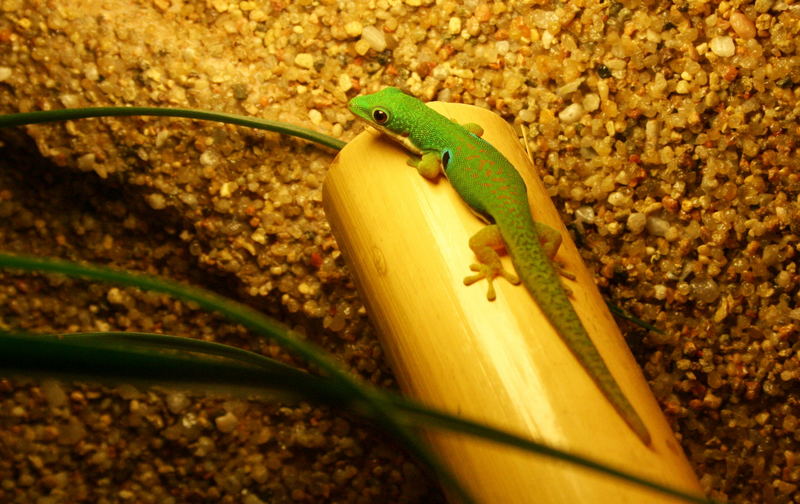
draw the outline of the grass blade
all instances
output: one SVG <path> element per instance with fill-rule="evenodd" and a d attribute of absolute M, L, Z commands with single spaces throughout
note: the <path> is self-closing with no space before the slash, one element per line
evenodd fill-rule
<path fill-rule="evenodd" d="M 615 315 L 639 326 L 644 329 L 660 334 L 665 334 L 664 331 L 655 326 L 644 321 L 627 312 L 618 306 L 610 302 L 606 301 L 606 303 L 610 311 Z"/>
<path fill-rule="evenodd" d="M 0 330 L 0 369 L 11 374 L 32 375 L 105 382 L 116 384 L 129 383 L 146 385 L 172 385 L 190 388 L 205 392 L 212 389 L 235 395 L 246 396 L 256 393 L 269 396 L 278 395 L 283 399 L 305 399 L 348 408 L 350 395 L 334 380 L 325 380 L 255 353 L 216 343 L 158 334 L 109 332 L 56 335 L 17 334 Z"/>
<path fill-rule="evenodd" d="M 347 144 L 343 141 L 315 131 L 310 129 L 283 122 L 212 111 L 178 108 L 146 107 L 87 107 L 44 111 L 38 111 L 0 115 L 0 127 L 8 127 L 95 117 L 124 116 L 158 116 L 177 117 L 212 121 L 231 124 L 276 132 L 301 138 L 317 143 L 338 151 Z"/>
<path fill-rule="evenodd" d="M 245 395 L 254 393 L 272 398 L 267 392 L 280 391 L 280 398 L 315 401 L 346 409 L 368 418 L 372 417 L 363 403 L 354 400 L 331 379 L 312 375 L 258 354 L 222 344 L 160 334 L 127 332 L 84 333 L 60 335 L 23 335 L 0 332 L 0 369 L 26 375 L 31 374 L 125 383 L 186 386 L 201 391 L 222 386 L 221 392 Z M 698 504 L 713 504 L 713 502 L 605 465 L 589 458 L 569 453 L 510 433 L 441 412 L 387 391 L 385 397 L 398 410 L 404 413 L 404 422 L 412 428 L 433 428 L 475 436 L 569 463 Z"/>
<path fill-rule="evenodd" d="M 409 428 L 438 428 L 479 437 L 563 461 L 697 504 L 716 504 L 711 501 L 611 467 L 586 457 L 573 454 L 510 433 L 435 410 L 400 396 L 358 383 L 312 346 L 297 339 L 295 334 L 277 322 L 245 306 L 212 293 L 152 277 L 131 274 L 105 268 L 80 265 L 64 261 L 0 254 L 0 268 L 13 268 L 31 271 L 45 271 L 128 285 L 167 293 L 223 314 L 261 334 L 271 337 L 327 372 L 329 376 L 319 377 L 302 372 L 257 354 L 219 344 L 172 336 L 137 333 L 111 333 L 80 335 L 50 336 L 51 340 L 59 340 L 79 347 L 77 358 L 81 360 L 80 352 L 101 342 L 120 353 L 129 346 L 138 351 L 142 349 L 178 351 L 234 362 L 243 369 L 231 374 L 233 380 L 240 378 L 252 379 L 257 375 L 267 383 L 275 384 L 265 370 L 288 377 L 288 383 L 295 393 L 302 392 L 326 402 L 333 400 L 337 405 L 345 405 L 372 419 L 403 442 L 413 454 L 430 465 L 436 474 L 466 502 L 473 502 L 452 475 L 422 444 Z M 31 355 L 41 357 L 34 341 L 27 349 L 19 346 L 22 342 L 0 337 L 0 368 L 19 366 L 23 358 L 17 358 L 16 351 L 28 356 L 21 370 L 29 366 L 46 372 L 49 367 L 31 359 Z M 53 370 L 59 366 L 58 360 L 65 353 L 51 350 Z M 94 359 L 115 362 L 104 354 L 96 353 Z M 181 363 L 179 369 L 192 369 L 189 365 Z M 206 367 L 202 377 L 211 375 Z M 152 364 L 146 368 L 152 373 Z"/>
<path fill-rule="evenodd" d="M 134 274 L 99 266 L 88 266 L 61 260 L 0 253 L 0 268 L 55 273 L 129 286 L 164 293 L 186 301 L 194 302 L 203 309 L 221 314 L 230 320 L 239 323 L 257 334 L 273 339 L 279 344 L 315 366 L 345 389 L 351 398 L 364 404 L 369 415 L 386 431 L 393 435 L 406 446 L 409 452 L 428 465 L 441 481 L 465 504 L 474 503 L 473 499 L 441 461 L 420 442 L 419 438 L 393 416 L 397 414 L 392 404 L 380 390 L 364 384 L 344 371 L 335 362 L 314 346 L 301 340 L 299 335 L 278 322 L 249 307 L 205 290 L 186 286 L 172 281 L 151 276 Z"/>

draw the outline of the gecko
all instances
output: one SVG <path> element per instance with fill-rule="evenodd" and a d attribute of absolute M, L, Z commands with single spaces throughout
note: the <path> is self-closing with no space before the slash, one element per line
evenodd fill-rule
<path fill-rule="evenodd" d="M 477 124 L 457 124 L 417 99 L 392 86 L 375 93 L 353 97 L 348 104 L 349 110 L 357 117 L 400 143 L 415 155 L 409 161 L 425 178 L 434 179 L 442 172 L 455 190 L 477 216 L 487 223 L 468 242 L 478 262 L 469 267 L 475 273 L 463 279 L 466 286 L 486 278 L 488 286 L 487 298 L 492 302 L 496 296 L 492 281 L 500 276 L 513 284 L 523 283 L 547 319 L 619 415 L 645 445 L 650 445 L 651 439 L 648 429 L 613 377 L 571 303 L 567 288 L 562 285 L 560 274 L 552 262 L 562 239 L 559 231 L 533 219 L 524 181 L 512 164 L 488 142 L 480 137 L 484 130 Z M 498 254 L 505 250 L 510 256 L 517 276 L 504 268 Z"/>

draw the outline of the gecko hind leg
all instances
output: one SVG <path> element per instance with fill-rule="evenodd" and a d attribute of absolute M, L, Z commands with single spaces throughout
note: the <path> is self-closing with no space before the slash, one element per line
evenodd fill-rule
<path fill-rule="evenodd" d="M 481 126 L 476 123 L 465 123 L 461 125 L 469 132 L 474 134 L 479 137 L 482 137 L 484 130 Z"/>
<path fill-rule="evenodd" d="M 476 272 L 476 274 L 464 277 L 464 285 L 470 285 L 485 278 L 488 283 L 487 299 L 491 301 L 495 299 L 496 295 L 493 283 L 495 277 L 501 276 L 511 283 L 517 285 L 520 281 L 517 276 L 505 270 L 500 260 L 498 250 L 505 250 L 505 245 L 498 227 L 492 224 L 484 227 L 469 239 L 469 246 L 473 251 L 478 261 L 470 266 L 471 270 Z"/>
<path fill-rule="evenodd" d="M 570 280 L 576 280 L 575 276 L 564 269 L 564 266 L 559 262 L 555 258 L 558 250 L 562 242 L 562 237 L 560 232 L 556 229 L 542 222 L 535 221 L 536 229 L 541 245 L 545 253 L 552 263 L 557 272 L 562 276 Z M 562 285 L 570 296 L 572 291 L 566 286 Z"/>
<path fill-rule="evenodd" d="M 481 138 L 484 132 L 484 128 L 478 124 L 472 122 L 460 124 L 455 118 L 449 118 L 453 123 L 458 124 L 471 133 Z"/>

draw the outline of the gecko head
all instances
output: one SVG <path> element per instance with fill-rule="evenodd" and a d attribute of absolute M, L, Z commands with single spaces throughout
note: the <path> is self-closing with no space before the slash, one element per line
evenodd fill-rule
<path fill-rule="evenodd" d="M 349 110 L 357 117 L 379 130 L 393 137 L 404 137 L 409 134 L 402 120 L 398 120 L 396 112 L 402 107 L 404 98 L 410 98 L 397 88 L 388 87 L 376 93 L 358 96 L 351 99 L 348 104 Z"/>

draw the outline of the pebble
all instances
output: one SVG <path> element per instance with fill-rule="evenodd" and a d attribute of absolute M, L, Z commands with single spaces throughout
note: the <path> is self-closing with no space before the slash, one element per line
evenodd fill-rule
<path fill-rule="evenodd" d="M 380 30 L 374 26 L 368 26 L 363 28 L 362 35 L 361 33 L 362 40 L 368 44 L 370 48 L 377 52 L 380 52 L 387 48 L 387 44 L 385 34 Z"/>
<path fill-rule="evenodd" d="M 42 392 L 49 405 L 54 408 L 62 407 L 68 403 L 68 399 L 66 394 L 58 381 L 52 380 L 46 380 L 42 382 Z"/>
<path fill-rule="evenodd" d="M 688 81 L 682 79 L 681 78 L 676 85 L 675 91 L 680 94 L 685 94 L 689 93 L 691 89 Z"/>
<path fill-rule="evenodd" d="M 633 233 L 638 234 L 644 230 L 647 220 L 646 214 L 635 212 L 637 213 L 632 213 L 628 216 L 626 224 L 627 228 Z"/>
<path fill-rule="evenodd" d="M 651 234 L 655 236 L 665 236 L 670 227 L 669 222 L 663 218 L 651 216 L 647 218 L 646 227 L 647 231 Z"/>
<path fill-rule="evenodd" d="M 572 103 L 559 112 L 558 117 L 562 122 L 569 123 L 573 123 L 579 120 L 583 116 L 584 112 L 583 106 L 578 103 Z"/>
<path fill-rule="evenodd" d="M 337 80 L 339 91 L 346 92 L 352 89 L 353 85 L 351 77 L 347 73 L 343 73 L 339 75 Z"/>
<path fill-rule="evenodd" d="M 217 429 L 224 433 L 228 433 L 233 431 L 236 427 L 238 423 L 238 418 L 231 412 L 226 412 L 225 414 L 216 418 L 215 422 Z"/>
<path fill-rule="evenodd" d="M 355 46 L 355 50 L 358 55 L 362 56 L 366 55 L 369 51 L 371 47 L 368 41 L 367 41 L 362 37 L 360 40 L 356 42 Z"/>
<path fill-rule="evenodd" d="M 754 5 L 756 12 L 761 13 L 765 13 L 771 9 L 774 3 L 774 0 L 756 0 Z"/>
<path fill-rule="evenodd" d="M 584 96 L 582 103 L 583 107 L 586 112 L 593 112 L 599 109 L 601 101 L 599 95 L 593 93 L 589 93 Z"/>
<path fill-rule="evenodd" d="M 448 32 L 452 35 L 456 35 L 460 33 L 462 28 L 462 20 L 458 17 L 454 16 L 449 19 L 448 26 Z"/>
<path fill-rule="evenodd" d="M 191 402 L 184 393 L 178 392 L 169 392 L 166 397 L 166 401 L 168 409 L 174 414 L 180 413 L 188 407 Z"/>
<path fill-rule="evenodd" d="M 144 197 L 153 210 L 160 210 L 166 208 L 167 203 L 165 198 L 163 194 L 159 193 L 152 193 Z"/>
<path fill-rule="evenodd" d="M 738 11 L 734 11 L 730 16 L 730 21 L 731 27 L 738 36 L 744 39 L 753 39 L 756 35 L 756 28 L 753 22 L 744 14 Z"/>
<path fill-rule="evenodd" d="M 299 53 L 295 56 L 294 61 L 295 65 L 300 66 L 298 67 L 309 69 L 313 68 L 314 63 L 314 59 L 312 55 L 308 53 Z"/>
<path fill-rule="evenodd" d="M 356 21 L 352 21 L 345 24 L 344 29 L 346 34 L 350 37 L 354 38 L 362 35 L 363 26 L 360 22 Z"/>
<path fill-rule="evenodd" d="M 730 36 L 717 36 L 712 38 L 709 44 L 711 51 L 716 55 L 720 57 L 732 57 L 735 53 L 735 44 L 733 40 Z"/>

